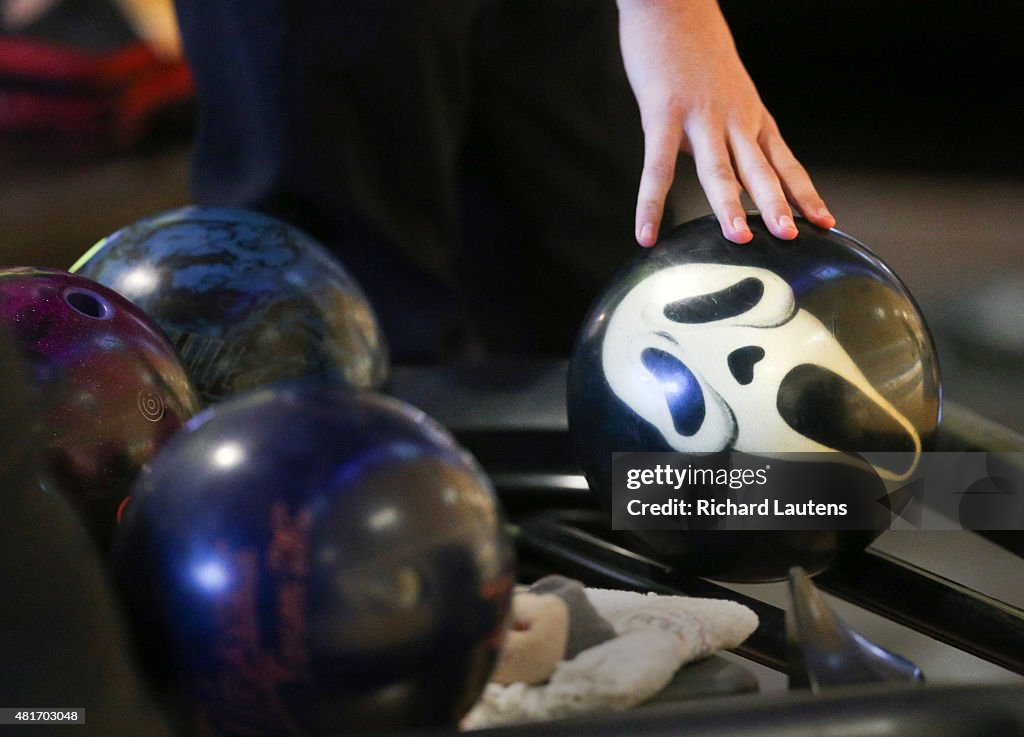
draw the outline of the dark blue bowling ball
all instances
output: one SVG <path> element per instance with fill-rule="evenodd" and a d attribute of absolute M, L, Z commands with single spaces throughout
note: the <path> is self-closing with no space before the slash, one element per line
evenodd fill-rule
<path fill-rule="evenodd" d="M 455 725 L 483 689 L 503 638 L 514 579 L 511 550 L 493 489 L 478 465 L 439 424 L 404 403 L 375 394 L 307 384 L 254 391 L 219 404 L 198 415 L 163 451 L 138 480 L 113 552 L 114 569 L 132 616 L 147 669 L 189 720 L 215 735 L 316 735 L 422 726 Z"/>
<path fill-rule="evenodd" d="M 602 506 L 611 507 L 611 464 L 613 452 L 675 452 L 707 464 L 717 453 L 724 463 L 732 453 L 764 458 L 845 458 L 892 451 L 894 460 L 913 466 L 934 439 L 940 415 L 941 385 L 936 354 L 925 320 L 904 285 L 876 255 L 851 237 L 798 220 L 799 235 L 792 242 L 774 239 L 758 216 L 749 218 L 755 239 L 745 246 L 726 241 L 712 216 L 682 224 L 621 269 L 594 303 L 580 331 L 571 360 L 568 393 L 569 422 L 575 454 Z M 795 564 L 814 574 L 849 552 L 862 550 L 879 530 L 715 531 L 637 531 L 630 535 L 644 550 L 697 575 L 744 581 L 782 579 Z M 909 469 L 874 468 L 880 477 L 898 478 Z M 828 490 L 823 488 L 820 501 L 828 502 Z"/>
<path fill-rule="evenodd" d="M 311 236 L 281 221 L 259 213 L 239 209 L 192 206 L 166 212 L 139 221 L 103 239 L 79 259 L 72 270 L 116 290 L 140 306 L 169 336 L 205 402 L 211 403 L 242 391 L 285 379 L 315 376 L 363 389 L 381 387 L 388 374 L 388 355 L 374 312 L 362 290 L 345 268 Z"/>

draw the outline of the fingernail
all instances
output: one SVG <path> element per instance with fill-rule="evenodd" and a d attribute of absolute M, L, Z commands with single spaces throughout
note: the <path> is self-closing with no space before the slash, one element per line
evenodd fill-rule
<path fill-rule="evenodd" d="M 829 218 L 833 217 L 829 211 L 826 207 L 820 207 L 816 212 L 817 216 L 821 218 Z"/>
<path fill-rule="evenodd" d="M 780 228 L 789 229 L 795 227 L 794 221 L 791 217 L 787 215 L 779 216 L 778 223 Z"/>
<path fill-rule="evenodd" d="M 655 231 L 653 223 L 645 223 L 640 230 L 640 241 L 645 243 L 653 239 Z"/>
<path fill-rule="evenodd" d="M 740 232 L 744 232 L 748 231 L 748 227 L 744 217 L 736 216 L 732 222 L 732 225 L 735 230 Z"/>

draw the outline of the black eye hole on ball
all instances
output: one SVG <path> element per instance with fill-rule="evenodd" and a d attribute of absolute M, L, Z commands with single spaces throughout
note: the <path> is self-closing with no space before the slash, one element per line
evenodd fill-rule
<path fill-rule="evenodd" d="M 748 277 L 724 289 L 710 293 L 675 301 L 667 304 L 664 309 L 665 317 L 674 322 L 688 324 L 699 324 L 723 320 L 740 315 L 750 310 L 760 302 L 764 293 L 764 284 L 758 278 Z"/>
<path fill-rule="evenodd" d="M 898 474 L 908 472 L 916 461 L 916 447 L 914 439 L 896 419 L 847 379 L 823 367 L 810 364 L 801 364 L 790 370 L 781 382 L 777 398 L 777 406 L 780 416 L 797 432 L 827 447 L 841 452 L 858 453 L 884 452 L 884 462 L 902 466 L 885 469 Z"/>
<path fill-rule="evenodd" d="M 103 296 L 91 290 L 83 288 L 69 288 L 64 291 L 63 296 L 67 305 L 84 316 L 99 320 L 107 320 L 113 316 L 114 309 Z"/>
<path fill-rule="evenodd" d="M 762 360 L 765 355 L 764 349 L 759 346 L 746 346 L 732 351 L 727 358 L 728 367 L 734 378 L 740 385 L 748 385 L 753 381 L 754 369 L 755 364 Z"/>
<path fill-rule="evenodd" d="M 684 436 L 692 436 L 698 431 L 704 422 L 705 408 L 703 393 L 696 376 L 680 361 L 674 356 L 658 349 L 648 348 L 643 351 L 641 358 L 644 366 L 656 379 L 666 401 L 676 432 Z"/>

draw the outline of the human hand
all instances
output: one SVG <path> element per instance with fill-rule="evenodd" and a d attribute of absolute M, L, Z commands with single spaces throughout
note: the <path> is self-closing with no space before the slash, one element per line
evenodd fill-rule
<path fill-rule="evenodd" d="M 681 150 L 692 155 L 700 183 L 727 239 L 742 245 L 753 238 L 740 197 L 746 190 L 772 233 L 781 240 L 797 237 L 791 206 L 811 222 L 826 229 L 836 224 L 806 171 L 787 146 L 738 55 L 731 34 L 716 0 L 619 0 L 621 48 L 628 78 L 638 103 L 645 137 L 645 152 L 636 211 L 636 240 L 643 246 L 652 246 L 657 241 L 666 197 L 674 177 L 677 156 Z"/>
<path fill-rule="evenodd" d="M 564 656 L 569 635 L 570 613 L 564 601 L 554 594 L 535 594 L 528 591 L 516 591 L 512 603 L 512 622 L 490 680 L 495 683 L 508 684 L 519 682 L 530 684 L 542 683 L 548 679 Z"/>

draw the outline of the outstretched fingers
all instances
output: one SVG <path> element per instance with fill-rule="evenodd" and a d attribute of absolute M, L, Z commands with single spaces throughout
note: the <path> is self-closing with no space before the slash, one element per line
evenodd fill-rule
<path fill-rule="evenodd" d="M 798 233 L 790 206 L 777 173 L 755 141 L 746 136 L 732 136 L 731 147 L 738 176 L 769 230 L 775 237 L 786 240 L 794 239 Z"/>
<path fill-rule="evenodd" d="M 795 238 L 798 232 L 794 219 L 794 209 L 814 224 L 826 228 L 834 227 L 836 220 L 830 213 L 803 166 L 799 163 L 775 128 L 769 125 L 760 134 L 708 125 L 692 125 L 687 132 L 700 183 L 719 222 L 724 236 L 735 243 L 744 244 L 752 239 L 741 197 L 745 190 L 771 233 L 778 238 L 788 240 Z"/>
<path fill-rule="evenodd" d="M 718 220 L 724 236 L 737 244 L 748 243 L 753 237 L 746 220 L 746 213 L 741 201 L 742 185 L 737 176 L 731 155 L 724 139 L 709 128 L 695 126 L 690 132 L 689 136 L 698 179 Z"/>
<path fill-rule="evenodd" d="M 793 154 L 777 129 L 771 128 L 764 134 L 762 146 L 768 161 L 777 174 L 781 185 L 787 198 L 807 220 L 822 228 L 835 227 L 836 221 L 828 209 L 823 199 L 817 191 L 808 173 Z"/>
<path fill-rule="evenodd" d="M 650 247 L 656 243 L 664 212 L 665 202 L 673 181 L 676 163 L 683 141 L 683 131 L 680 117 L 667 111 L 644 121 L 645 145 L 644 162 L 638 192 L 635 227 L 636 240 L 641 246 Z"/>

